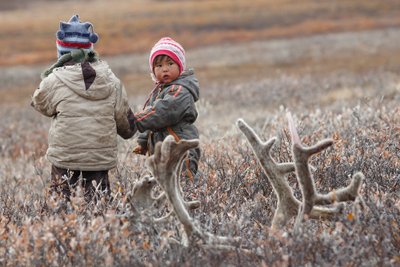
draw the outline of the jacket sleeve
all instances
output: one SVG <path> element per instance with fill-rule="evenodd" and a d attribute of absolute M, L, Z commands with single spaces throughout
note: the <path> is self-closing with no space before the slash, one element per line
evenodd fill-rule
<path fill-rule="evenodd" d="M 56 115 L 56 102 L 54 99 L 55 91 L 52 85 L 53 84 L 55 84 L 50 80 L 54 79 L 54 76 L 50 76 L 42 80 L 39 86 L 35 91 L 32 97 L 32 99 L 31 106 L 32 106 L 38 111 L 44 115 L 50 117 Z"/>
<path fill-rule="evenodd" d="M 131 138 L 135 133 L 137 129 L 134 123 L 130 123 L 129 119 L 133 113 L 130 107 L 129 108 L 128 100 L 125 88 L 121 82 L 117 86 L 115 110 L 115 117 L 118 135 L 125 139 Z"/>
<path fill-rule="evenodd" d="M 142 111 L 135 114 L 137 128 L 141 132 L 148 130 L 154 131 L 174 125 L 184 120 L 190 122 L 194 122 L 197 117 L 197 113 L 193 97 L 189 91 L 185 87 L 176 85 L 163 89 L 168 90 L 164 97 L 155 101 L 152 106 L 147 107 Z"/>

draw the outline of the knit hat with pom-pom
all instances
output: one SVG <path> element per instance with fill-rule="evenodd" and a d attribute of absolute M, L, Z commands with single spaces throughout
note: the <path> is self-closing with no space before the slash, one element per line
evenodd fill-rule
<path fill-rule="evenodd" d="M 89 22 L 80 22 L 79 15 L 75 15 L 67 22 L 60 22 L 60 27 L 56 34 L 57 39 L 56 41 L 57 47 L 58 57 L 62 56 L 62 55 L 72 51 L 72 50 L 81 48 L 89 51 L 93 49 L 93 44 L 98 41 L 98 35 L 94 31 L 93 25 Z"/>
<path fill-rule="evenodd" d="M 171 38 L 169 37 L 164 37 L 159 40 L 153 47 L 150 53 L 149 62 L 151 72 L 153 72 L 153 63 L 155 58 L 159 55 L 166 55 L 170 57 L 179 67 L 181 73 L 185 70 L 186 66 L 185 57 L 185 51 L 182 46 Z"/>

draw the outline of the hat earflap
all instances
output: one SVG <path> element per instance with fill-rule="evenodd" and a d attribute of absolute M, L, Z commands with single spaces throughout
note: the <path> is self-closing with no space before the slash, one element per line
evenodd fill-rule
<path fill-rule="evenodd" d="M 97 42 L 99 37 L 98 36 L 96 33 L 91 33 L 89 37 L 89 41 L 92 43 L 96 43 Z"/>
<path fill-rule="evenodd" d="M 98 41 L 99 37 L 94 31 L 94 26 L 90 23 L 89 22 L 85 24 L 85 25 L 90 32 L 89 39 L 90 42 L 92 43 L 96 43 Z"/>

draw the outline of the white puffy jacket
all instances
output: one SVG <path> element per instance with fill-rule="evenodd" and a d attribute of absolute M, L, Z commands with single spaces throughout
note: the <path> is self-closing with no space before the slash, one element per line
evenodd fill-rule
<path fill-rule="evenodd" d="M 51 126 L 49 131 L 47 157 L 50 162 L 57 167 L 74 170 L 90 171 L 109 170 L 117 165 L 117 134 L 126 139 L 132 137 L 136 131 L 136 127 L 131 128 L 127 116 L 131 111 L 124 86 L 111 70 L 106 62 L 100 60 L 94 63 L 85 63 L 57 68 L 47 77 L 43 79 L 32 98 L 32 104 L 34 108 L 43 114 L 52 118 Z"/>

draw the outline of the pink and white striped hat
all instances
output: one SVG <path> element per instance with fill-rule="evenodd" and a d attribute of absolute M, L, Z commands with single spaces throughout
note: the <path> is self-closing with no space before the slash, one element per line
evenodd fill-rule
<path fill-rule="evenodd" d="M 153 73 L 153 62 L 155 58 L 159 55 L 166 55 L 170 57 L 175 63 L 177 63 L 180 69 L 181 74 L 186 67 L 185 56 L 185 51 L 182 46 L 171 38 L 169 37 L 163 37 L 154 45 L 150 53 L 149 62 L 151 72 Z"/>

